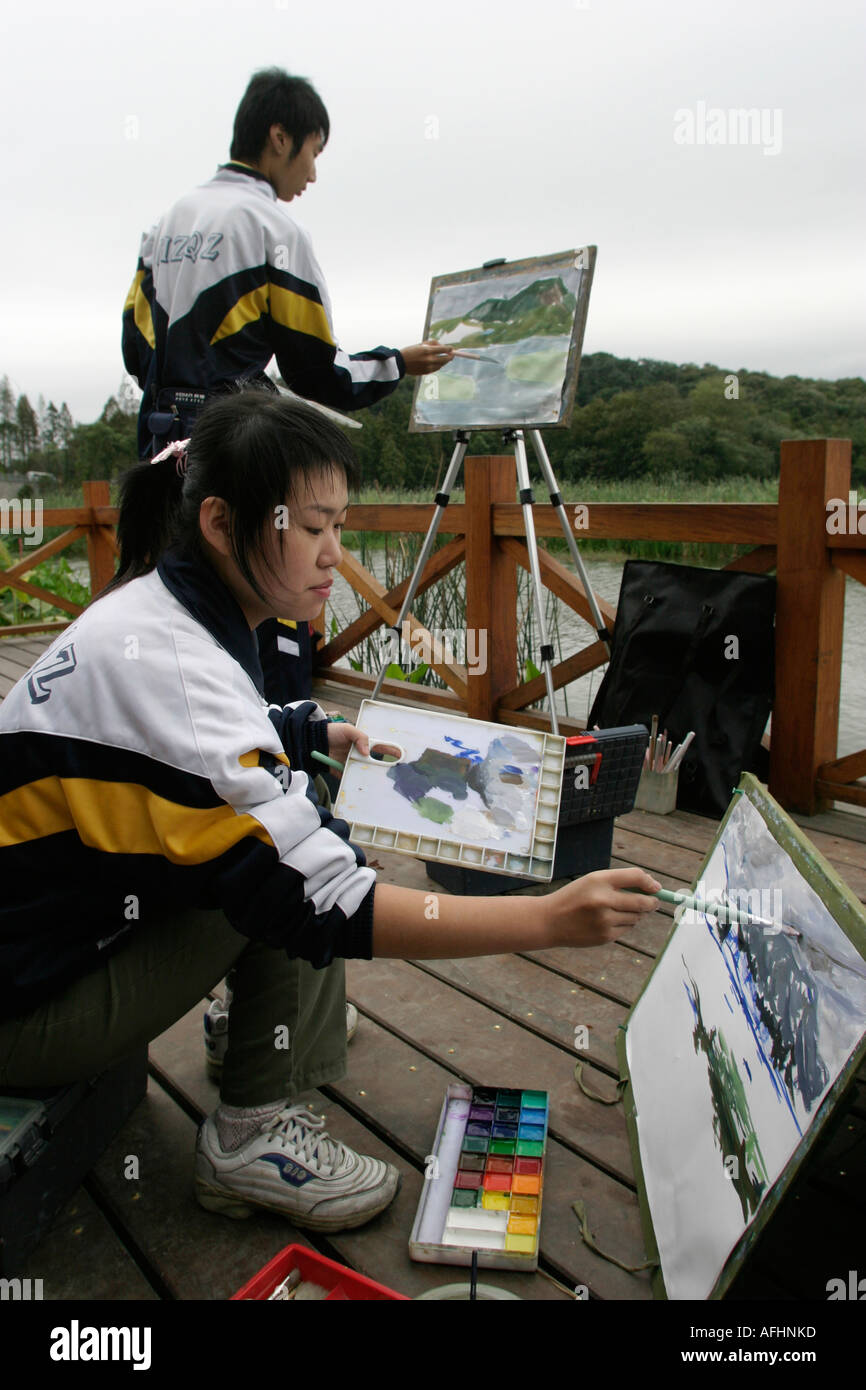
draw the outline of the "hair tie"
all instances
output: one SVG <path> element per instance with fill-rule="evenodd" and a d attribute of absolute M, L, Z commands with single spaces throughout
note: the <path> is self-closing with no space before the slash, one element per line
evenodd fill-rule
<path fill-rule="evenodd" d="M 185 476 L 188 464 L 188 447 L 190 439 L 175 441 L 166 446 L 161 452 L 152 458 L 152 464 L 158 464 L 170 458 L 176 459 L 176 472 L 179 477 Z"/>

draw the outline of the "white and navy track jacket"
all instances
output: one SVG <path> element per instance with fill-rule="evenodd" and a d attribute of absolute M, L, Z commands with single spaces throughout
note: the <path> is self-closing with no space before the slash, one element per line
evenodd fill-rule
<path fill-rule="evenodd" d="M 156 390 L 186 387 L 210 392 L 236 380 L 261 374 L 274 355 L 286 384 L 298 394 L 326 405 L 349 410 L 370 405 L 394 389 L 406 371 L 400 351 L 381 347 L 349 356 L 335 342 L 328 292 L 308 235 L 286 213 L 266 177 L 243 164 L 229 164 L 179 202 L 143 237 L 137 270 L 124 305 L 122 346 L 125 365 L 145 392 L 142 411 L 154 409 Z"/>
<path fill-rule="evenodd" d="M 371 957 L 374 873 L 348 839 L 348 827 L 318 805 L 307 774 L 316 775 L 310 752 L 327 748 L 327 718 L 314 702 L 270 708 L 263 698 L 256 642 L 234 598 L 204 561 L 176 554 L 165 558 L 155 571 L 105 595 L 63 632 L 0 706 L 0 1017 L 21 1014 L 99 964 L 103 951 L 118 949 L 151 919 L 189 907 L 221 909 L 238 932 L 321 966 L 338 956 Z"/>

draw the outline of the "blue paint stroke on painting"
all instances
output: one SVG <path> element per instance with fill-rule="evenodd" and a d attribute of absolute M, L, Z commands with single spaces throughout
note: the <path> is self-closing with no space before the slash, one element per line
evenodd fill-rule
<path fill-rule="evenodd" d="M 758 1056 L 769 1076 L 775 1092 L 802 1134 L 794 1103 L 798 1095 L 809 1113 L 825 1090 L 830 1074 L 820 1054 L 817 1001 L 820 986 L 802 955 L 798 938 L 768 932 L 763 926 L 743 922 L 732 928 L 704 915 L 704 924 L 724 962 L 732 993 L 755 1040 Z M 727 846 L 720 841 L 727 895 L 736 902 L 736 893 L 731 893 Z"/>

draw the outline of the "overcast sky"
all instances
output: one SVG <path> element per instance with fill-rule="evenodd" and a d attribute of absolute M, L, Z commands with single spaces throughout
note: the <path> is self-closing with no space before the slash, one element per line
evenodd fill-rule
<path fill-rule="evenodd" d="M 859 0 L 495 0 L 448 0 L 391 6 L 370 0 L 151 0 L 147 5 L 121 0 L 31 2 L 4 8 L 4 56 L 0 111 L 7 195 L 0 227 L 0 366 L 17 392 L 67 402 L 76 420 L 92 420 L 121 381 L 120 315 L 144 228 L 227 158 L 234 112 L 252 71 L 275 64 L 312 80 L 331 114 L 331 138 L 318 163 L 318 183 L 290 206 L 309 231 L 332 294 L 337 337 L 348 351 L 420 340 L 432 275 L 472 268 L 498 255 L 512 260 L 596 243 L 599 252 L 583 350 L 829 378 L 866 374 L 864 248 L 866 6 Z M 762 113 L 749 142 L 729 111 Z"/>

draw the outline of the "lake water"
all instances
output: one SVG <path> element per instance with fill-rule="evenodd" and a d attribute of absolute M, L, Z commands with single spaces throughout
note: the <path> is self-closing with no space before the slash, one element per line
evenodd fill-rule
<path fill-rule="evenodd" d="M 838 751 L 840 757 L 866 747 L 866 588 L 850 578 L 846 584 L 845 618 Z M 579 720 L 585 719 L 606 668 L 600 668 L 557 692 L 557 710 Z M 567 657 L 591 642 L 594 631 L 568 608 L 557 601 L 559 620 L 559 642 L 552 636 L 558 657 Z M 585 561 L 591 584 L 600 597 L 615 605 L 618 599 L 622 573 L 622 563 L 590 559 Z M 341 627 L 359 615 L 358 603 L 348 584 L 337 574 L 329 606 Z M 368 564 L 381 582 L 385 582 L 385 552 L 373 551 L 374 558 L 371 566 L 368 551 Z M 459 659 L 461 653 L 455 649 L 454 654 Z M 536 649 L 532 660 L 538 661 Z"/>

